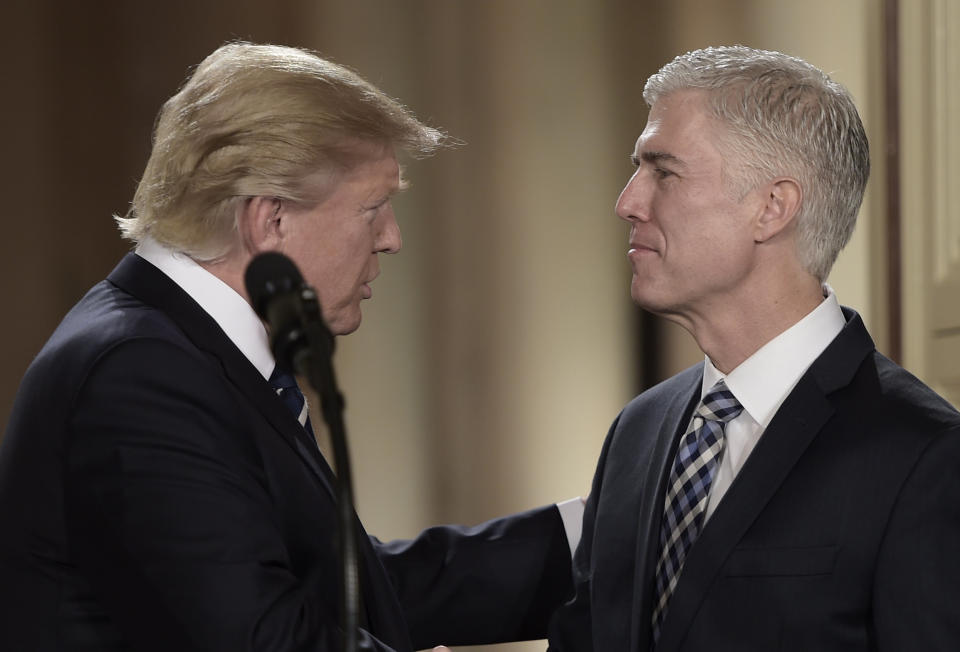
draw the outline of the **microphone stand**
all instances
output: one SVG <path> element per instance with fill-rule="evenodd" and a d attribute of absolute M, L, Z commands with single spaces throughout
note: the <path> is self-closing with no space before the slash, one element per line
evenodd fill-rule
<path fill-rule="evenodd" d="M 336 382 L 332 362 L 334 345 L 333 338 L 322 319 L 316 294 L 312 288 L 304 286 L 299 293 L 303 310 L 303 324 L 309 346 L 300 348 L 294 356 L 293 363 L 296 372 L 307 378 L 314 391 L 320 396 L 322 414 L 330 432 L 337 478 L 337 503 L 339 526 L 339 539 L 342 567 L 340 594 L 344 652 L 356 652 L 358 645 L 360 594 L 358 567 L 358 547 L 351 471 L 343 418 L 344 400 Z"/>

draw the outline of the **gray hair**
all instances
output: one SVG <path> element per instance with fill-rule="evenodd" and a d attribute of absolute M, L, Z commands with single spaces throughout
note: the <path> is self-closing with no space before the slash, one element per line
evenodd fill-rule
<path fill-rule="evenodd" d="M 162 244 L 200 260 L 213 260 L 226 254 L 235 239 L 237 210 L 244 197 L 274 196 L 300 203 L 317 203 L 334 184 L 338 173 L 353 163 L 357 141 L 402 148 L 415 156 L 427 156 L 444 143 L 444 134 L 420 123 L 407 109 L 350 70 L 302 49 L 237 42 L 222 46 L 202 61 L 180 90 L 163 105 L 156 120 L 151 155 L 126 217 L 115 217 L 123 236 L 136 242 L 149 235 Z"/>
<path fill-rule="evenodd" d="M 846 245 L 852 234 L 870 170 L 868 140 L 850 93 L 817 68 L 800 59 L 776 52 L 737 46 L 703 48 L 677 57 L 648 79 L 644 89 L 644 98 L 651 107 L 658 99 L 679 90 L 705 90 L 707 111 L 727 128 L 720 141 L 738 168 L 731 176 L 743 194 L 775 176 L 791 176 L 800 182 L 804 196 L 797 218 L 797 253 L 802 266 L 821 281 L 825 280 L 840 250 Z"/>

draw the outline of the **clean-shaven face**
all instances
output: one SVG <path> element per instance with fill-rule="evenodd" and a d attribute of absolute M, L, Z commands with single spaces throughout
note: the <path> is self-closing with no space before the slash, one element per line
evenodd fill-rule
<path fill-rule="evenodd" d="M 616 206 L 616 214 L 630 225 L 628 256 L 633 270 L 630 294 L 640 306 L 668 317 L 686 317 L 706 311 L 710 304 L 736 294 L 749 271 L 753 257 L 751 219 L 755 205 L 749 193 L 743 199 L 737 198 L 722 174 L 724 159 L 717 147 L 721 126 L 706 114 L 703 108 L 703 94 L 699 91 L 678 91 L 661 98 L 651 109 L 646 127 L 637 141 L 632 157 L 636 166 L 635 172 L 621 193 Z"/>
<path fill-rule="evenodd" d="M 334 335 L 349 334 L 358 328 L 361 320 L 361 301 L 372 296 L 371 282 L 379 275 L 378 253 L 396 253 L 402 246 L 401 235 L 390 200 L 401 187 L 400 171 L 392 148 L 366 144 L 358 147 L 359 162 L 338 175 L 335 187 L 320 204 L 307 207 L 287 206 L 283 222 L 283 238 L 280 249 L 300 267 L 306 281 L 316 289 L 321 305 L 324 318 Z"/>

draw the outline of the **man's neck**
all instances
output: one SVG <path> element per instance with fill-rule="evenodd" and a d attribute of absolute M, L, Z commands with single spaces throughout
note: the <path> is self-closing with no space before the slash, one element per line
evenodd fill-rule
<path fill-rule="evenodd" d="M 725 302 L 699 314 L 692 315 L 680 322 L 692 334 L 701 350 L 707 355 L 718 370 L 725 374 L 730 372 L 767 343 L 794 325 L 816 308 L 824 299 L 823 290 L 818 281 L 808 282 L 775 292 L 759 293 L 746 297 L 741 302 Z"/>

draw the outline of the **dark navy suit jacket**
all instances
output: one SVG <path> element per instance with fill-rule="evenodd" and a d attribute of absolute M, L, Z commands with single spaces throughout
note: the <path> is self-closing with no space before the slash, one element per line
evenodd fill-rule
<path fill-rule="evenodd" d="M 150 264 L 131 253 L 71 311 L 32 364 L 23 381 L 0 452 L 0 651 L 37 650 L 278 651 L 339 649 L 337 522 L 331 471 L 316 448 L 304 444 L 297 421 L 257 371 L 211 319 L 186 293 Z M 549 613 L 571 589 L 569 552 L 558 511 L 552 506 L 472 528 L 433 528 L 413 541 L 386 544 L 361 536 L 361 578 L 364 600 L 363 649 L 412 650 L 439 644 L 479 643 L 545 636 Z"/>
<path fill-rule="evenodd" d="M 785 400 L 689 552 L 663 625 L 656 652 L 849 652 L 881 650 L 960 650 L 960 414 L 921 382 L 878 353 L 859 316 L 845 310 L 847 325 L 816 361 Z M 641 394 L 625 408 L 612 427 L 603 448 L 584 518 L 583 536 L 575 558 L 576 597 L 557 613 L 551 625 L 550 650 L 643 651 L 651 650 L 651 616 L 658 545 L 669 468 L 679 440 L 701 395 L 702 365 L 698 365 Z"/>

